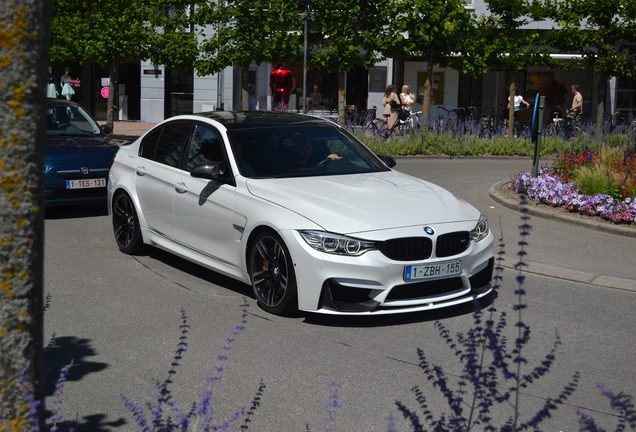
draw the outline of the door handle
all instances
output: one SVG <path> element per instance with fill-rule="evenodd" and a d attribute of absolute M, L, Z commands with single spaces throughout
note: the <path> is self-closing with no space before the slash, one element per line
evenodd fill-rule
<path fill-rule="evenodd" d="M 136 168 L 136 171 L 137 175 L 142 176 L 144 176 L 146 174 L 146 170 L 144 166 L 140 166 Z"/>
<path fill-rule="evenodd" d="M 177 182 L 176 184 L 175 182 L 175 189 L 177 193 L 181 193 L 182 194 L 187 192 L 188 190 L 188 189 L 185 183 L 181 182 Z"/>

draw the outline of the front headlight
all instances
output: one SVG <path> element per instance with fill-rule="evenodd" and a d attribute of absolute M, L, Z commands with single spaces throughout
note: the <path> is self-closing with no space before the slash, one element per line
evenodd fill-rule
<path fill-rule="evenodd" d="M 473 241 L 478 242 L 486 238 L 489 232 L 488 222 L 486 216 L 482 214 L 479 219 L 477 224 L 474 229 L 470 231 L 470 237 Z"/>
<path fill-rule="evenodd" d="M 301 236 L 311 247 L 321 252 L 333 254 L 352 256 L 359 256 L 369 250 L 376 249 L 374 242 L 367 241 L 325 232 L 313 231 L 300 231 Z"/>

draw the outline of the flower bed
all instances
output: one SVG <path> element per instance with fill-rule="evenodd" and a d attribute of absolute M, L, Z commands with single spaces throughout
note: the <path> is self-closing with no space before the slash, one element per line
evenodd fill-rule
<path fill-rule="evenodd" d="M 615 223 L 636 223 L 636 200 L 628 197 L 623 200 L 617 200 L 606 194 L 586 195 L 580 192 L 579 188 L 572 182 L 563 180 L 550 166 L 540 170 L 537 177 L 532 177 L 530 173 L 525 172 L 512 177 L 508 187 L 518 193 L 527 195 L 531 199 L 536 202 L 565 209 L 571 212 L 600 217 Z"/>

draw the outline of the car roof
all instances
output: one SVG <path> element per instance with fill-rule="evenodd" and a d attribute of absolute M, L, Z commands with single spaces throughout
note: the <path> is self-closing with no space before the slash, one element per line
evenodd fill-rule
<path fill-rule="evenodd" d="M 211 112 L 195 113 L 190 115 L 173 117 L 167 120 L 176 120 L 180 118 L 193 118 L 189 116 L 208 118 L 223 124 L 226 129 L 231 130 L 240 130 L 245 129 L 277 126 L 300 125 L 329 126 L 333 126 L 336 124 L 331 121 L 320 118 L 307 115 L 286 112 L 264 111 L 213 111 Z"/>
<path fill-rule="evenodd" d="M 51 105 L 70 106 L 79 106 L 76 102 L 70 101 L 63 99 L 51 98 L 47 98 L 47 105 Z"/>

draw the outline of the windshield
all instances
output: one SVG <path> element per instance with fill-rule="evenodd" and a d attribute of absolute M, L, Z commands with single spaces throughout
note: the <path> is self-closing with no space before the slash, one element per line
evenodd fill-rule
<path fill-rule="evenodd" d="M 229 133 L 233 153 L 237 164 L 243 176 L 255 178 L 262 177 L 298 177 L 345 174 L 370 173 L 389 170 L 371 151 L 346 132 L 334 126 L 305 124 L 303 125 L 267 126 L 231 131 Z"/>
<path fill-rule="evenodd" d="M 47 106 L 47 136 L 68 135 L 74 135 L 93 136 L 103 134 L 98 125 L 84 109 L 78 106 L 61 105 L 53 105 L 51 104 Z"/>

